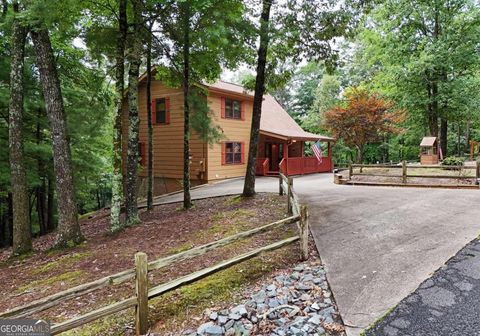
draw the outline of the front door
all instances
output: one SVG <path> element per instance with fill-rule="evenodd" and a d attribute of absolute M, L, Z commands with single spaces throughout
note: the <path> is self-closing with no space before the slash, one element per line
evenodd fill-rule
<path fill-rule="evenodd" d="M 279 171 L 279 164 L 280 162 L 283 158 L 283 144 L 281 143 L 266 143 L 265 146 L 265 156 L 270 159 L 269 160 L 269 171 L 273 171 L 275 172 Z"/>

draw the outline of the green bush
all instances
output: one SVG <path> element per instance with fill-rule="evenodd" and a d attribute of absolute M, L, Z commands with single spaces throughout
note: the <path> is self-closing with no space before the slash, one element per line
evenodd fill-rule
<path fill-rule="evenodd" d="M 465 160 L 465 158 L 461 157 L 450 156 L 448 157 L 447 157 L 442 161 L 442 165 L 449 166 L 462 166 Z"/>

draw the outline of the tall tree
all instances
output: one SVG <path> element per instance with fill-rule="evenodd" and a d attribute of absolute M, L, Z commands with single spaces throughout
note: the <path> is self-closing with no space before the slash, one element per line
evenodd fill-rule
<path fill-rule="evenodd" d="M 424 133 L 439 137 L 443 154 L 447 155 L 448 122 L 457 120 L 458 113 L 462 114 L 473 104 L 457 104 L 466 97 L 476 100 L 478 96 L 478 90 L 471 91 L 468 85 L 464 86 L 465 90 L 459 95 L 455 89 L 476 77 L 479 65 L 478 46 L 480 39 L 480 16 L 478 4 L 471 0 L 461 0 L 451 1 L 445 0 L 425 1 L 389 0 L 382 3 L 372 13 L 361 36 L 361 41 L 365 47 L 363 52 L 368 55 L 368 64 L 377 68 L 372 85 L 395 100 L 410 113 L 410 122 L 424 129 Z"/>
<path fill-rule="evenodd" d="M 49 121 L 52 132 L 53 148 L 53 159 L 56 178 L 56 187 L 58 198 L 58 209 L 59 221 L 57 231 L 56 245 L 60 247 L 69 246 L 80 243 L 84 239 L 80 230 L 74 185 L 73 176 L 70 145 L 69 141 L 65 111 L 60 82 L 57 71 L 55 58 L 53 53 L 48 30 L 42 27 L 37 27 L 31 33 L 37 60 L 44 97 Z"/>
<path fill-rule="evenodd" d="M 243 196 L 248 197 L 255 195 L 255 181 L 256 159 L 256 154 L 258 146 L 262 102 L 265 91 L 265 77 L 269 39 L 270 13 L 273 0 L 263 0 L 262 5 L 262 10 L 260 20 L 260 42 L 258 50 L 257 64 L 252 119 L 247 168 L 243 192 Z"/>
<path fill-rule="evenodd" d="M 146 69 L 147 73 L 146 90 L 147 121 L 148 133 L 147 137 L 148 147 L 147 177 L 147 209 L 152 211 L 153 207 L 153 157 L 154 153 L 153 148 L 153 132 L 151 96 L 152 70 L 152 66 L 151 62 L 152 58 L 152 32 L 154 20 L 151 20 L 148 26 L 147 44 L 146 57 Z"/>
<path fill-rule="evenodd" d="M 26 175 L 24 160 L 24 139 L 23 135 L 24 101 L 24 67 L 25 45 L 27 33 L 27 28 L 21 23 L 17 17 L 19 10 L 19 4 L 15 1 L 13 5 L 15 16 L 13 24 L 11 43 L 11 63 L 10 86 L 9 123 L 9 141 L 12 193 L 13 197 L 13 255 L 29 252 L 32 248 L 30 221 L 29 196 L 27 188 Z"/>
<path fill-rule="evenodd" d="M 142 17 L 142 0 L 131 0 L 133 21 L 132 24 L 132 31 L 130 35 L 127 57 L 129 63 L 128 82 L 128 142 L 127 159 L 125 207 L 126 215 L 126 225 L 129 226 L 139 223 L 137 197 L 137 189 L 138 173 L 137 173 L 139 153 L 138 147 L 139 135 L 138 94 L 138 80 L 143 48 L 142 47 L 143 20 Z"/>
<path fill-rule="evenodd" d="M 312 60 L 317 62 L 324 61 L 329 70 L 334 66 L 338 57 L 336 51 L 329 45 L 334 37 L 346 35 L 357 18 L 356 7 L 352 7 L 349 0 L 339 6 L 336 2 L 325 0 L 316 2 L 300 0 L 283 2 L 271 0 L 264 0 L 260 17 L 259 44 L 257 62 L 257 71 L 255 83 L 255 94 L 248 160 L 243 191 L 243 196 L 252 196 L 255 192 L 255 183 L 256 157 L 258 146 L 258 135 L 261 116 L 261 99 L 265 89 L 265 85 L 271 90 L 285 84 L 292 75 L 297 64 L 304 59 Z M 270 20 L 276 23 L 269 27 Z M 270 19 L 270 10 L 273 14 Z"/>
<path fill-rule="evenodd" d="M 124 88 L 125 66 L 125 47 L 127 36 L 128 23 L 127 20 L 127 0 L 118 0 L 118 23 L 117 40 L 115 60 L 115 70 L 116 108 L 113 118 L 113 139 L 112 162 L 113 167 L 112 178 L 112 191 L 111 214 L 111 231 L 117 231 L 122 228 L 121 217 L 121 206 L 123 198 L 123 185 L 122 162 L 122 115 Z"/>
<path fill-rule="evenodd" d="M 210 114 L 206 104 L 206 99 L 193 85 L 204 81 L 211 82 L 217 79 L 222 70 L 222 65 L 230 69 L 249 56 L 247 45 L 251 34 L 251 28 L 245 17 L 245 8 L 243 2 L 238 0 L 185 0 L 183 1 L 166 1 L 158 7 L 158 23 L 159 29 L 155 31 L 155 41 L 162 54 L 169 61 L 162 67 L 158 67 L 157 76 L 172 86 L 182 87 L 183 92 L 184 132 L 183 155 L 184 166 L 183 173 L 184 208 L 188 210 L 192 205 L 190 191 L 190 144 L 191 128 L 198 133 L 200 137 L 208 142 L 219 135 L 218 130 L 210 124 Z"/>

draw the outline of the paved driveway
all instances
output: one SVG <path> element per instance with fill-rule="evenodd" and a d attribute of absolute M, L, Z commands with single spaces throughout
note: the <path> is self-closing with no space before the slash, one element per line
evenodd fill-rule
<path fill-rule="evenodd" d="M 326 266 L 328 279 L 345 324 L 350 327 L 348 331 L 349 335 L 356 335 L 413 291 L 437 269 L 480 233 L 480 191 L 473 190 L 422 189 L 404 188 L 339 186 L 333 184 L 332 174 L 317 174 L 295 178 L 294 186 L 302 201 L 309 204 L 311 230 L 323 261 Z M 196 189 L 192 193 L 193 197 L 220 195 L 224 193 L 241 193 L 243 181 L 238 179 Z M 278 191 L 278 178 L 258 178 L 258 191 Z M 180 194 L 169 197 L 180 199 Z"/>

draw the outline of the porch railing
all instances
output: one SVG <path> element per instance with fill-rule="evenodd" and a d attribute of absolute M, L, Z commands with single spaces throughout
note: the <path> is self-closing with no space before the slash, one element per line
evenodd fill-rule
<path fill-rule="evenodd" d="M 280 166 L 280 170 L 283 174 L 290 175 L 299 175 L 312 173 L 329 172 L 332 170 L 332 163 L 330 157 L 323 157 L 322 162 L 318 162 L 317 157 L 294 157 L 292 158 L 285 158 L 281 161 Z"/>
<path fill-rule="evenodd" d="M 256 175 L 263 175 L 263 176 L 267 175 L 268 171 L 269 163 L 269 158 L 257 158 L 256 161 Z"/>

